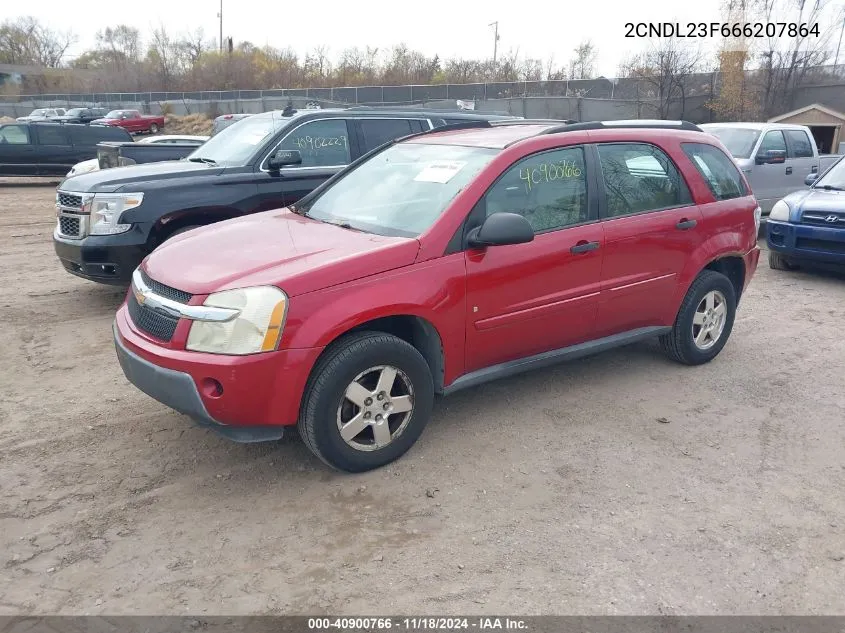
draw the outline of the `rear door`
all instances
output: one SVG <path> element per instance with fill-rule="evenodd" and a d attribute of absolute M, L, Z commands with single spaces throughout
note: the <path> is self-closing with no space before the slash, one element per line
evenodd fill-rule
<path fill-rule="evenodd" d="M 36 175 L 38 167 L 38 156 L 36 147 L 29 131 L 29 126 L 18 124 L 0 125 L 0 175 Z"/>
<path fill-rule="evenodd" d="M 357 129 L 363 153 L 370 151 L 389 141 L 430 129 L 430 125 L 427 120 L 398 118 L 363 118 L 352 121 Z"/>
<path fill-rule="evenodd" d="M 514 163 L 491 187 L 473 211 L 471 222 L 477 226 L 486 217 L 498 212 L 518 213 L 527 218 L 535 232 L 535 239 L 530 243 L 466 250 L 467 291 L 466 372 L 540 353 L 570 346 L 591 339 L 594 332 L 604 250 L 602 226 L 598 223 L 595 184 L 588 169 L 589 155 L 582 145 L 537 153 Z"/>
<path fill-rule="evenodd" d="M 666 152 L 656 145 L 632 142 L 598 144 L 593 147 L 600 167 L 600 212 L 606 245 L 601 280 L 601 296 L 598 309 L 596 336 L 601 337 L 645 327 L 660 325 L 674 297 L 680 274 L 689 256 L 705 240 L 701 227 L 701 213 L 693 201 L 689 189 L 678 168 Z"/>
<path fill-rule="evenodd" d="M 31 126 L 39 146 L 38 150 L 40 157 L 39 175 L 65 175 L 76 162 L 74 154 L 74 150 L 64 125 L 52 124 L 42 124 Z"/>
<path fill-rule="evenodd" d="M 819 162 L 814 151 L 814 145 L 809 136 L 808 132 L 802 129 L 792 129 L 784 131 L 788 149 L 787 158 L 787 166 L 791 160 L 792 173 L 787 172 L 786 179 L 787 193 L 806 188 L 804 181 L 807 176 L 812 173 L 819 173 Z"/>

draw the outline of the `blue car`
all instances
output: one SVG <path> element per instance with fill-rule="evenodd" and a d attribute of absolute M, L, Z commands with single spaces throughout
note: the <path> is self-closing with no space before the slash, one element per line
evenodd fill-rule
<path fill-rule="evenodd" d="M 770 267 L 779 270 L 792 270 L 804 264 L 810 264 L 845 269 L 845 162 L 841 159 L 819 176 L 810 173 L 805 182 L 811 189 L 797 191 L 788 195 L 774 205 L 768 218 L 766 230 Z"/>

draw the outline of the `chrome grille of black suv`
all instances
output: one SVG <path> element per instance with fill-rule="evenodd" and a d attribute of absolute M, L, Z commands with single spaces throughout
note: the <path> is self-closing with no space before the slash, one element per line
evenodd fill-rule
<path fill-rule="evenodd" d="M 127 303 L 128 311 L 132 320 L 139 329 L 153 337 L 165 342 L 169 342 L 172 338 L 176 328 L 179 319 L 162 314 L 138 303 L 135 297 L 134 293 L 130 292 Z"/>
<path fill-rule="evenodd" d="M 60 233 L 65 236 L 72 237 L 76 237 L 80 235 L 80 230 L 81 222 L 79 217 L 63 216 L 59 216 L 58 220 L 59 222 Z"/>
<path fill-rule="evenodd" d="M 82 208 L 82 197 L 78 195 L 70 194 L 62 192 L 57 193 L 57 202 L 60 206 L 70 208 Z"/>
<path fill-rule="evenodd" d="M 167 286 L 150 278 L 147 274 L 140 270 L 143 282 L 154 292 L 159 295 L 178 302 L 187 304 L 192 299 L 193 295 L 190 293 Z"/>

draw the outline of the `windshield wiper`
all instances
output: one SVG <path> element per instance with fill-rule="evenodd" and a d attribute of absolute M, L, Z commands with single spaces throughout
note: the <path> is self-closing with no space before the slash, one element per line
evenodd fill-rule
<path fill-rule="evenodd" d="M 323 219 L 315 218 L 313 219 L 318 219 L 323 222 L 331 224 L 342 228 L 356 231 L 363 232 L 363 230 L 353 226 L 347 221 L 339 220 Z M 308 217 L 313 217 L 311 216 L 305 216 Z"/>
<path fill-rule="evenodd" d="M 206 164 L 216 165 L 217 163 L 216 161 L 210 158 L 204 157 L 190 157 L 186 160 L 193 162 L 198 162 Z"/>
<path fill-rule="evenodd" d="M 841 187 L 833 185 L 822 185 L 819 187 L 825 190 L 841 191 L 845 190 Z"/>

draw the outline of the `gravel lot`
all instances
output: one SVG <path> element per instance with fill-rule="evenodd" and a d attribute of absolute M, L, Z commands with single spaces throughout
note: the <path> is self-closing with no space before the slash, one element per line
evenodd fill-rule
<path fill-rule="evenodd" d="M 64 273 L 52 248 L 54 186 L 25 186 L 6 180 L 0 194 L 0 613 L 217 614 L 295 613 L 376 614 L 845 614 L 845 278 L 820 274 L 772 272 L 763 261 L 742 303 L 730 344 L 711 365 L 687 369 L 666 360 L 648 343 L 464 392 L 438 403 L 433 421 L 411 453 L 390 467 L 355 477 L 330 472 L 307 451 L 294 432 L 279 444 L 243 446 L 223 440 L 143 395 L 124 380 L 114 353 L 110 328 L 122 291 L 85 282 Z"/>

